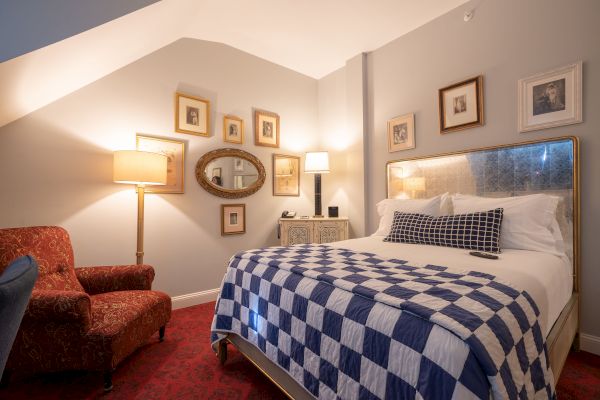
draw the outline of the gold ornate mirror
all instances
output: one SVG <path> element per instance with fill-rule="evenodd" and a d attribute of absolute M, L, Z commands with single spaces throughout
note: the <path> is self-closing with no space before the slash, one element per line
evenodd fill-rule
<path fill-rule="evenodd" d="M 216 196 L 231 199 L 235 199 L 245 197 L 251 195 L 257 191 L 263 186 L 265 179 L 265 168 L 259 159 L 250 153 L 238 149 L 226 148 L 211 151 L 203 155 L 198 161 L 196 165 L 195 175 L 198 182 L 202 187 L 210 193 Z"/>

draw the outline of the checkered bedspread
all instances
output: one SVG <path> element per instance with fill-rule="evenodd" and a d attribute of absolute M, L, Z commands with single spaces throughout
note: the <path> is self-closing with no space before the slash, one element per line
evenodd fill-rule
<path fill-rule="evenodd" d="M 539 311 L 531 297 L 484 273 L 457 271 L 434 265 L 418 266 L 402 260 L 380 258 L 372 254 L 313 244 L 259 249 L 239 253 L 230 260 L 213 319 L 211 340 L 214 344 L 228 332 L 236 333 L 254 345 L 319 399 L 402 399 L 489 398 L 491 393 L 494 399 L 555 398 L 553 377 L 548 362 L 545 341 L 538 322 Z"/>

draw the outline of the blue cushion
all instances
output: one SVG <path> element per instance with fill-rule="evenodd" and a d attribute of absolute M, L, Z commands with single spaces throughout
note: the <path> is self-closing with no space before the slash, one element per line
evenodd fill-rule
<path fill-rule="evenodd" d="M 442 246 L 499 253 L 500 249 L 499 243 L 501 222 L 503 217 L 503 209 L 499 208 L 491 211 L 435 217 L 429 215 L 395 212 L 391 230 L 384 241 L 391 242 L 409 243 Z"/>
<path fill-rule="evenodd" d="M 2 324 L 2 328 L 0 331 L 0 377 L 2 374 L 7 360 L 22 319 L 24 313 L 30 298 L 33 287 L 38 275 L 38 267 L 36 261 L 30 256 L 24 256 L 16 259 L 6 268 L 0 278 L 0 320 Z"/>

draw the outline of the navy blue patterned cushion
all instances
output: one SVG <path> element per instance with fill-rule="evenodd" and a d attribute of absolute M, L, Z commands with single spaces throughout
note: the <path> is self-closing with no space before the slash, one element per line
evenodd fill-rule
<path fill-rule="evenodd" d="M 395 212 L 392 226 L 389 235 L 383 240 L 389 242 L 423 244 L 475 250 L 496 253 L 500 252 L 499 244 L 501 223 L 503 216 L 503 208 L 498 208 L 490 211 L 455 215 L 435 217 L 427 215 Z"/>

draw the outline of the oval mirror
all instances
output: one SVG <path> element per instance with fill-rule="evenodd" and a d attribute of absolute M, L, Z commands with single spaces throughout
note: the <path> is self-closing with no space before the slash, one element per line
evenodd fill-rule
<path fill-rule="evenodd" d="M 250 153 L 237 149 L 225 148 L 211 151 L 203 155 L 197 162 L 195 172 L 198 183 L 206 190 L 212 194 L 220 197 L 234 199 L 248 196 L 256 192 L 263 186 L 265 179 L 265 170 L 263 165 L 258 158 Z"/>

